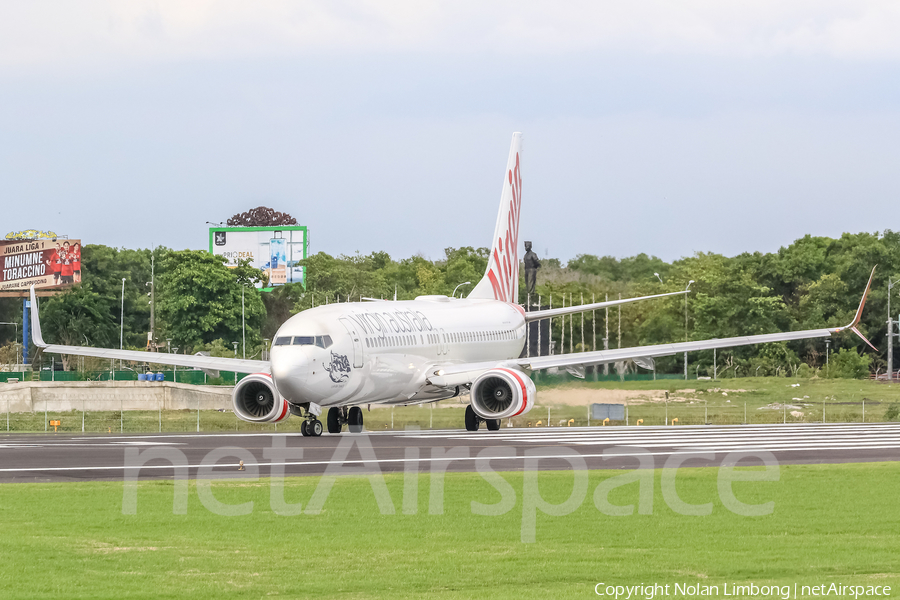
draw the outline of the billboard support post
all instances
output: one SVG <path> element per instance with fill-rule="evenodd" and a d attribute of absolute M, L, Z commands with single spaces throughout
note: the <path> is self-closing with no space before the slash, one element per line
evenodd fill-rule
<path fill-rule="evenodd" d="M 30 300 L 23 299 L 23 336 L 22 340 L 23 348 L 23 352 L 22 363 L 23 365 L 28 363 L 28 358 L 29 346 L 28 342 L 30 335 L 29 311 L 30 307 Z"/>

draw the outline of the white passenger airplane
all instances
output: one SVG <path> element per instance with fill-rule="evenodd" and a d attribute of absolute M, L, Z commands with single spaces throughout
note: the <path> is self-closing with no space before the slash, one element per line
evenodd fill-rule
<path fill-rule="evenodd" d="M 294 414 L 305 418 L 301 428 L 302 435 L 320 436 L 324 427 L 317 417 L 327 408 L 327 431 L 338 434 L 345 423 L 351 432 L 361 432 L 363 424 L 362 404 L 407 405 L 433 402 L 469 393 L 471 401 L 465 412 L 465 429 L 475 432 L 483 421 L 489 430 L 498 430 L 502 419 L 524 414 L 534 406 L 537 392 L 529 374 L 539 369 L 564 368 L 583 378 L 584 367 L 632 359 L 639 361 L 690 351 L 828 336 L 849 329 L 867 341 L 857 329 L 874 270 L 852 323 L 843 327 L 546 356 L 521 358 L 528 322 L 643 300 L 687 293 L 681 292 L 545 310 L 527 312 L 518 303 L 519 261 L 518 256 L 522 179 L 520 167 L 522 135 L 514 133 L 501 195 L 501 203 L 486 273 L 466 299 L 439 295 L 421 296 L 411 301 L 378 301 L 330 304 L 301 312 L 286 320 L 275 336 L 270 361 L 262 361 L 45 344 L 43 340 L 34 288 L 31 292 L 34 342 L 46 352 L 250 373 L 233 388 L 233 412 L 244 421 L 275 424 Z"/>

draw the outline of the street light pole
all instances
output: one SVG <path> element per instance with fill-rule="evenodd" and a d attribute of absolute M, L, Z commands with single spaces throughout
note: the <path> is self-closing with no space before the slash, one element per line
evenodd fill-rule
<path fill-rule="evenodd" d="M 688 313 L 687 298 L 687 294 L 685 294 L 685 299 L 684 303 L 685 307 L 685 342 L 688 342 Z M 688 355 L 686 350 L 684 353 L 684 377 L 686 381 L 688 378 Z M 690 280 L 686 287 L 686 291 L 689 291 L 690 286 L 695 280 Z"/>
<path fill-rule="evenodd" d="M 150 350 L 155 352 L 155 256 L 154 251 L 151 251 L 151 266 L 150 299 Z"/>
<path fill-rule="evenodd" d="M 242 354 L 244 359 L 246 359 L 246 339 L 245 316 L 244 289 L 244 286 L 242 286 L 242 349 L 243 347 Z"/>
<path fill-rule="evenodd" d="M 900 283 L 900 279 L 891 281 L 889 277 L 888 286 L 888 308 L 887 331 L 887 362 L 888 378 L 891 383 L 893 382 L 893 324 L 890 307 L 891 293 L 892 288 L 898 283 Z"/>
<path fill-rule="evenodd" d="M 120 317 L 120 350 L 124 349 L 123 348 L 124 319 L 124 290 L 126 278 L 122 278 L 121 298 Z M 120 358 L 120 370 L 122 370 L 123 363 Z"/>

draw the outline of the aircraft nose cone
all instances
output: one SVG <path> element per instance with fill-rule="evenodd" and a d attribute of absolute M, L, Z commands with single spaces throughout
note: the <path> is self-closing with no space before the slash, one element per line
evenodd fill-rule
<path fill-rule="evenodd" d="M 310 370 L 310 362 L 303 348 L 283 348 L 277 353 L 273 351 L 271 362 L 272 375 L 276 386 L 281 394 L 290 401 L 302 401 L 303 388 L 309 376 Z"/>

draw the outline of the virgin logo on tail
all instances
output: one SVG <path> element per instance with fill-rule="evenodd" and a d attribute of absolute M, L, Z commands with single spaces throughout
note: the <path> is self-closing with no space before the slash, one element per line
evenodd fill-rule
<path fill-rule="evenodd" d="M 517 132 L 513 136 L 501 193 L 500 205 L 487 267 L 485 274 L 472 291 L 468 298 L 493 299 L 515 304 L 518 302 L 518 280 L 519 266 L 518 253 L 522 179 L 520 165 L 520 158 L 522 147 L 522 134 Z"/>
<path fill-rule="evenodd" d="M 517 255 L 518 244 L 519 218 L 521 206 L 521 176 L 519 164 L 519 153 L 515 154 L 515 168 L 508 171 L 508 181 L 511 193 L 506 213 L 507 221 L 499 236 L 494 241 L 490 263 L 487 274 L 492 286 L 495 299 L 513 303 L 518 301 L 518 273 L 519 263 Z"/>

